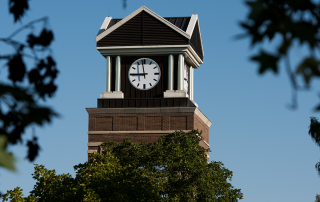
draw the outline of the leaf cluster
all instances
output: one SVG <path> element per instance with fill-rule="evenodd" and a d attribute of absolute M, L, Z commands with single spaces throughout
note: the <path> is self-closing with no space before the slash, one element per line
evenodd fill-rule
<path fill-rule="evenodd" d="M 7 150 L 8 145 L 13 145 L 24 142 L 22 136 L 27 128 L 37 125 L 42 126 L 44 123 L 51 122 L 52 118 L 58 114 L 49 107 L 39 105 L 41 100 L 45 100 L 53 96 L 57 89 L 55 82 L 58 72 L 55 61 L 51 55 L 52 53 L 50 46 L 54 38 L 53 33 L 48 27 L 48 18 L 44 17 L 33 21 L 23 26 L 14 32 L 9 36 L 5 38 L 0 38 L 0 44 L 7 46 L 12 47 L 14 51 L 9 53 L 0 55 L 0 61 L 4 61 L 5 65 L 4 67 L 7 71 L 7 80 L 0 80 L 0 166 L 14 170 L 14 158 Z M 20 21 L 29 9 L 29 0 L 9 0 L 9 11 L 14 17 L 14 22 Z M 40 148 L 34 133 L 34 137 L 26 142 L 28 150 L 26 157 L 29 161 L 33 161 L 38 155 Z M 15 36 L 29 30 L 29 34 L 25 36 L 25 41 L 19 41 L 14 39 Z M 34 28 L 43 25 L 39 34 L 34 33 Z"/>
<path fill-rule="evenodd" d="M 231 185 L 232 171 L 224 168 L 222 162 L 208 162 L 207 155 L 208 150 L 203 148 L 199 144 L 202 139 L 197 130 L 187 133 L 181 131 L 161 137 L 158 142 L 150 144 L 145 143 L 135 144 L 127 138 L 122 144 L 117 144 L 113 142 L 101 144 L 101 152 L 92 154 L 88 162 L 74 166 L 77 175 L 73 178 L 68 174 L 57 175 L 54 170 L 49 170 L 41 165 L 36 165 L 33 177 L 37 182 L 33 189 L 28 196 L 38 202 L 43 201 L 49 202 L 54 201 L 106 201 L 110 202 L 133 201 L 205 201 L 223 202 L 226 201 L 233 202 L 237 201 L 243 197 L 240 189 L 236 189 Z M 21 196 L 19 187 L 12 191 L 8 191 L 5 199 L 19 200 Z"/>
<path fill-rule="evenodd" d="M 316 117 L 311 117 L 310 120 L 309 132 L 308 133 L 311 137 L 314 142 L 320 147 L 320 123 Z M 315 166 L 316 170 L 318 171 L 318 175 L 320 175 L 320 162 L 318 162 Z"/>
<path fill-rule="evenodd" d="M 268 71 L 273 71 L 276 75 L 279 71 L 279 61 L 285 60 L 286 70 L 289 76 L 292 88 L 296 91 L 309 88 L 312 79 L 320 79 L 320 59 L 316 56 L 315 51 L 319 50 L 320 40 L 320 4 L 311 0 L 247 0 L 246 3 L 250 10 L 246 20 L 240 23 L 240 26 L 245 30 L 245 34 L 238 36 L 241 37 L 251 37 L 251 46 L 260 46 L 261 48 L 260 52 L 252 56 L 251 55 L 251 60 L 259 64 L 259 74 L 263 74 Z M 300 46 L 304 44 L 308 46 L 309 55 L 304 58 L 296 65 L 295 70 L 291 70 L 289 55 L 289 50 L 292 48 L 295 41 L 299 42 Z M 262 46 L 265 40 L 274 41 L 276 37 L 280 37 L 281 41 L 275 49 L 271 52 L 266 51 Z M 298 85 L 297 78 L 299 76 L 303 77 L 303 86 Z M 296 107 L 296 96 L 294 96 L 292 107 Z M 315 109 L 320 111 L 320 105 Z"/>

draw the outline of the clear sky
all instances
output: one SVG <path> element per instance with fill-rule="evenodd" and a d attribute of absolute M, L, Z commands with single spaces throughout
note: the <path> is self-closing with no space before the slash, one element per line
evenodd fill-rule
<path fill-rule="evenodd" d="M 312 108 L 320 101 L 315 93 L 319 82 L 314 84 L 314 92 L 299 94 L 299 108 L 293 112 L 286 107 L 291 99 L 291 91 L 287 75 L 282 69 L 277 77 L 270 73 L 260 77 L 257 73 L 257 66 L 248 59 L 251 52 L 248 39 L 237 41 L 232 38 L 243 31 L 238 26 L 239 21 L 245 18 L 248 11 L 242 1 L 229 0 L 219 1 L 164 0 L 158 1 L 144 0 L 145 6 L 164 17 L 190 16 L 196 12 L 199 16 L 204 53 L 204 63 L 195 72 L 195 99 L 200 109 L 212 122 L 210 129 L 210 143 L 211 147 L 210 160 L 222 161 L 226 167 L 234 172 L 232 183 L 236 188 L 242 189 L 245 202 L 253 202 L 288 201 L 293 202 L 314 201 L 316 193 L 320 194 L 319 178 L 313 165 L 320 160 L 319 149 L 307 134 L 310 116 L 320 117 L 320 113 L 313 113 Z M 44 165 L 50 169 L 56 169 L 57 173 L 74 173 L 73 166 L 87 161 L 87 145 L 88 115 L 85 108 L 96 107 L 97 99 L 105 89 L 105 60 L 96 49 L 95 37 L 104 19 L 109 13 L 112 18 L 123 18 L 143 5 L 143 0 L 128 0 L 126 9 L 122 8 L 122 0 L 97 0 L 93 1 L 75 0 L 31 0 L 30 4 L 31 8 L 22 22 L 25 23 L 44 16 L 50 16 L 50 27 L 54 30 L 55 38 L 53 46 L 54 54 L 60 73 L 57 82 L 59 88 L 56 96 L 47 103 L 60 113 L 61 117 L 54 120 L 52 124 L 36 130 L 42 150 L 35 163 Z M 20 185 L 26 195 L 31 190 L 35 182 L 32 178 L 33 165 L 24 159 L 26 148 L 19 146 L 10 148 L 18 158 L 17 167 L 18 171 L 14 173 L 0 169 L 0 188 L 2 192 Z M 0 37 L 6 37 L 22 24 L 12 25 L 13 17 L 8 15 L 7 1 L 0 1 L 0 20 L 1 28 Z M 296 58 L 303 54 L 303 50 L 295 49 L 291 57 Z M 0 69 L 2 74 L 5 67 L 1 64 Z M 26 136 L 32 137 L 29 130 Z M 1 54 L 5 51 L 0 46 Z"/>

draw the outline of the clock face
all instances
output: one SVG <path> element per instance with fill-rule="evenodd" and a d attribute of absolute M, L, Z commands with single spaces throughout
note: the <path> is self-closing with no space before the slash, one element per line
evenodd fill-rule
<path fill-rule="evenodd" d="M 184 90 L 187 94 L 188 92 L 188 77 L 189 79 L 188 74 L 188 70 L 186 64 L 184 67 Z"/>
<path fill-rule="evenodd" d="M 128 73 L 128 77 L 131 84 L 136 88 L 140 90 L 148 90 L 156 86 L 160 79 L 161 74 L 160 69 L 157 63 L 154 61 L 148 58 L 143 58 L 136 60 L 130 67 Z"/>

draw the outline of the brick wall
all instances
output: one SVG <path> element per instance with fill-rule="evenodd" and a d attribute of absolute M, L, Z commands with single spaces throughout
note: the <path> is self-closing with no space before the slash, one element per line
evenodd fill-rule
<path fill-rule="evenodd" d="M 205 141 L 209 144 L 209 127 L 193 112 L 187 113 L 143 113 L 121 114 L 89 114 L 89 126 L 88 143 L 101 142 L 108 142 L 112 141 L 118 143 L 122 143 L 124 139 L 131 138 L 133 142 L 138 143 L 145 142 L 150 143 L 154 143 L 162 136 L 167 134 L 167 131 L 180 130 L 190 130 L 197 129 L 202 132 Z M 87 150 L 94 150 L 98 152 L 98 149 L 97 145 L 90 145 Z M 149 133 L 134 133 L 130 132 L 126 133 L 124 131 L 150 131 Z M 200 145 L 206 149 L 209 147 L 201 140 Z M 100 131 L 113 131 L 113 133 L 106 134 L 105 132 L 98 133 Z M 117 131 L 122 131 L 122 132 L 117 133 Z M 153 134 L 151 131 L 155 131 Z M 161 131 L 165 131 L 162 134 Z"/>
<path fill-rule="evenodd" d="M 194 127 L 194 113 L 143 113 L 139 114 L 89 114 L 89 131 L 133 131 L 156 130 L 192 130 Z"/>

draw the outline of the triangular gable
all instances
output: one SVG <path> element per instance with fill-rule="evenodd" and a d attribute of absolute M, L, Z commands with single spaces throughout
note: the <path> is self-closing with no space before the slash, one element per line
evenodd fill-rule
<path fill-rule="evenodd" d="M 102 31 L 99 31 L 100 34 L 96 37 L 96 41 L 98 42 L 103 38 L 111 33 L 120 27 L 128 21 L 130 20 L 143 11 L 144 11 L 152 16 L 156 19 L 169 27 L 181 35 L 189 39 L 190 39 L 190 35 L 189 35 L 185 32 L 174 25 L 151 10 L 144 6 L 143 6 L 138 9 L 120 21 L 115 24 L 115 25 L 104 31 L 100 29 Z M 105 30 L 107 27 L 106 25 Z"/>
<path fill-rule="evenodd" d="M 116 24 L 109 28 L 103 33 L 98 36 L 104 35 L 104 33 L 112 29 L 114 30 L 100 39 L 97 43 L 97 47 L 123 46 L 141 46 L 164 45 L 185 45 L 189 44 L 189 39 L 167 25 L 160 21 L 152 15 L 147 12 L 143 10 L 132 18 L 124 23 L 116 29 L 114 29 L 117 25 L 121 23 L 122 20 Z M 166 20 L 171 26 L 175 26 L 173 24 Z"/>

